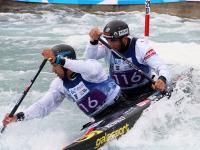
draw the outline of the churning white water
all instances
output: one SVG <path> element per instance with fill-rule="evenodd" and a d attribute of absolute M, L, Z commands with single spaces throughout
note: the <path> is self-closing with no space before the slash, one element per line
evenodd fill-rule
<path fill-rule="evenodd" d="M 109 143 L 102 148 L 104 150 L 184 150 L 198 150 L 200 146 L 199 142 L 200 138 L 200 117 L 199 113 L 200 107 L 200 70 L 199 66 L 200 62 L 200 20 L 187 19 L 174 16 L 152 13 L 151 16 L 151 31 L 150 36 L 151 44 L 168 65 L 172 73 L 172 77 L 191 67 L 195 68 L 188 78 L 178 83 L 170 100 L 164 99 L 154 104 L 144 112 L 142 116 L 131 131 L 118 140 Z M 57 44 L 64 43 L 70 44 L 76 49 L 79 58 L 83 58 L 83 53 L 89 39 L 88 34 L 90 27 L 97 26 L 103 28 L 106 23 L 113 19 L 120 19 L 126 21 L 129 25 L 132 36 L 142 37 L 144 29 L 144 12 L 114 13 L 106 13 L 98 12 L 94 14 L 86 13 L 72 9 L 59 10 L 57 9 L 51 10 L 41 7 L 30 11 L 29 9 L 18 13 L 0 13 L 0 121 L 6 113 L 10 112 L 22 93 L 24 87 L 36 73 L 40 64 L 43 59 L 40 53 L 43 48 L 50 47 Z M 76 106 L 69 101 L 65 100 L 57 109 L 44 119 L 35 119 L 30 121 L 13 123 L 8 126 L 5 131 L 0 137 L 0 150 L 41 150 L 58 150 L 70 143 L 78 134 L 83 124 L 87 123 L 90 119 L 83 114 Z M 50 65 L 47 64 L 20 106 L 18 111 L 22 111 L 27 107 L 39 99 L 47 90 L 51 81 L 55 76 L 51 71 Z"/>

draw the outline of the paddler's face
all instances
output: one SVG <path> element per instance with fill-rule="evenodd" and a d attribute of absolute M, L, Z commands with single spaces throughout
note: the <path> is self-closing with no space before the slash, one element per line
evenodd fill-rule
<path fill-rule="evenodd" d="M 112 49 L 118 51 L 118 52 L 123 51 L 126 45 L 126 43 L 127 43 L 125 38 L 121 38 L 123 39 L 106 39 L 108 43 Z"/>
<path fill-rule="evenodd" d="M 65 74 L 63 69 L 60 65 L 54 64 L 52 64 L 52 70 L 59 78 L 63 79 Z"/>

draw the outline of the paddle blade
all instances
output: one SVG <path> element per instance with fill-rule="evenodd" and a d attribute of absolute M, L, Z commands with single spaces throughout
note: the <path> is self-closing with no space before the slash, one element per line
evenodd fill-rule
<path fill-rule="evenodd" d="M 2 127 L 0 133 L 1 131 L 1 135 L 3 133 L 6 127 L 7 126 L 4 126 Z"/>

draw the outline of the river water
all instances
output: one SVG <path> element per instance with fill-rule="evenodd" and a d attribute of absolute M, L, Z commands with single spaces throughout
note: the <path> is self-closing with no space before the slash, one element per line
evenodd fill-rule
<path fill-rule="evenodd" d="M 199 66 L 200 62 L 200 20 L 181 18 L 163 14 L 151 13 L 151 29 L 150 38 L 151 44 L 168 65 L 172 73 L 172 77 L 191 67 L 195 68 L 188 78 L 179 82 L 170 100 L 164 99 L 151 106 L 142 116 L 131 131 L 118 140 L 111 142 L 103 147 L 102 150 L 186 150 L 198 150 L 200 146 L 199 142 L 200 138 L 200 118 L 199 114 L 200 104 L 200 70 Z M 144 29 L 144 12 L 122 12 L 118 13 L 106 12 L 108 13 L 99 12 L 91 14 L 68 8 L 64 10 L 54 9 L 48 10 L 46 6 L 31 10 L 23 10 L 19 12 L 11 13 L 0 13 L 0 117 L 2 120 L 6 113 L 11 111 L 16 102 L 19 98 L 25 86 L 31 79 L 35 75 L 42 60 L 41 52 L 43 48 L 51 47 L 56 44 L 65 43 L 69 44 L 76 48 L 79 58 L 83 58 L 83 53 L 89 39 L 88 34 L 90 27 L 97 26 L 103 28 L 106 23 L 113 19 L 120 19 L 126 21 L 129 25 L 132 36 L 142 37 Z M 42 119 L 35 119 L 30 121 L 13 123 L 8 126 L 5 131 L 0 137 L 0 150 L 51 150 L 57 150 L 73 141 L 77 136 L 82 125 L 90 120 L 73 104 L 66 99 L 57 109 L 48 116 Z M 30 91 L 20 106 L 18 111 L 22 111 L 40 98 L 47 90 L 50 83 L 55 76 L 51 71 L 50 65 L 48 63 L 40 74 Z"/>

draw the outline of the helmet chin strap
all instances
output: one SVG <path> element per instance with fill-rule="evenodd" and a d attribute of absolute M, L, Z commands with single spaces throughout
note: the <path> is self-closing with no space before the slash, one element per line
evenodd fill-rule
<path fill-rule="evenodd" d="M 119 39 L 120 43 L 120 51 L 118 52 L 122 52 L 126 51 L 127 47 L 127 44 L 124 43 L 122 39 L 123 38 Z"/>
<path fill-rule="evenodd" d="M 62 66 L 64 73 L 64 80 L 66 78 L 70 80 L 74 79 L 76 77 L 76 73 L 74 72 L 71 73 L 69 77 L 67 74 L 67 72 L 70 71 L 70 70 L 63 67 Z"/>
<path fill-rule="evenodd" d="M 62 79 L 68 78 L 67 73 L 68 69 L 67 69 L 63 67 L 62 67 L 64 74 L 64 78 Z"/>

